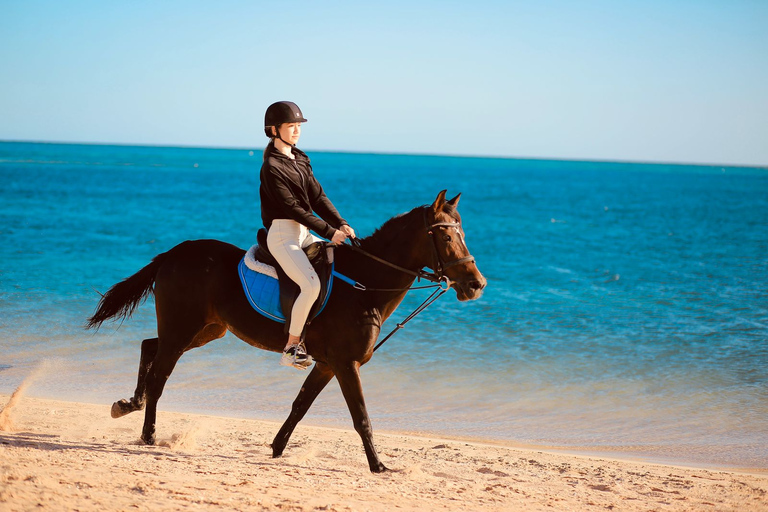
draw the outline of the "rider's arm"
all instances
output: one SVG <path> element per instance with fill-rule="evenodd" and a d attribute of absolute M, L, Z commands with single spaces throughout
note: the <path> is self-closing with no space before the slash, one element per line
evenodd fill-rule
<path fill-rule="evenodd" d="M 284 178 L 277 173 L 268 171 L 262 174 L 262 180 L 268 192 L 275 203 L 281 205 L 281 208 L 286 216 L 306 226 L 313 231 L 326 238 L 331 239 L 337 229 L 327 222 L 303 208 L 300 203 L 294 196 L 289 186 L 286 182 Z"/>

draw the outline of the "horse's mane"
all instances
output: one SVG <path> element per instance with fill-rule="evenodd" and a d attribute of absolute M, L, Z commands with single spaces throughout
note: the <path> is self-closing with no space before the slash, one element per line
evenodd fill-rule
<path fill-rule="evenodd" d="M 385 247 L 391 244 L 400 233 L 403 227 L 409 223 L 410 217 L 415 216 L 417 212 L 421 214 L 422 210 L 428 206 L 424 205 L 415 208 L 408 212 L 405 212 L 395 216 L 386 221 L 369 236 L 361 239 L 362 246 L 368 250 L 378 247 Z"/>

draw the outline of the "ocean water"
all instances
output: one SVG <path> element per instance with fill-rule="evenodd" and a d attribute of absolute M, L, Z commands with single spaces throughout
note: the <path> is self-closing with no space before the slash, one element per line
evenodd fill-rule
<path fill-rule="evenodd" d="M 369 410 L 375 430 L 419 432 L 624 454 L 670 462 L 768 469 L 768 170 L 752 168 L 310 152 L 315 171 L 335 205 L 363 237 L 394 215 L 433 201 L 440 189 L 462 194 L 460 207 L 469 246 L 489 284 L 481 300 L 459 304 L 452 291 L 391 339 L 361 371 Z M 93 312 L 101 292 L 144 266 L 155 255 L 187 239 L 217 238 L 247 249 L 259 228 L 258 177 L 262 149 L 211 149 L 14 143 L 3 142 L 0 153 L 0 392 L 9 393 L 43 361 L 47 370 L 30 388 L 31 395 L 107 404 L 133 394 L 141 339 L 156 335 L 152 299 L 122 325 L 106 324 L 96 333 L 82 329 L 85 319 Z M 184 355 L 170 379 L 159 408 L 283 421 L 305 374 L 278 366 L 278 355 L 259 351 L 230 336 Z M 347 427 L 352 423 L 338 388 L 332 382 L 303 421 L 313 424 Z M 414 290 L 385 326 L 392 327 L 426 296 Z"/>

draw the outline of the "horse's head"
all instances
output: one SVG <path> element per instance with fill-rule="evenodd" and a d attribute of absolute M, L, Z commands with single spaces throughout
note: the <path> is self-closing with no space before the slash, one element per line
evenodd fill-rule
<path fill-rule="evenodd" d="M 456 290 L 457 297 L 460 301 L 473 300 L 479 298 L 487 282 L 478 269 L 475 260 L 471 255 L 465 240 L 465 235 L 457 208 L 461 193 L 450 200 L 446 200 L 446 191 L 442 190 L 431 207 L 427 207 L 426 219 L 430 242 L 433 247 L 433 270 L 449 279 L 450 286 Z"/>

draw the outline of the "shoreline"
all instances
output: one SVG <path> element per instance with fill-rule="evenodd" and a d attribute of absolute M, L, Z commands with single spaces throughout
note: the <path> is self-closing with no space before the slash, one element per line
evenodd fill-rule
<path fill-rule="evenodd" d="M 494 510 L 588 510 L 611 507 L 622 510 L 684 510 L 710 508 L 721 510 L 768 510 L 768 475 L 632 461 L 601 455 L 567 453 L 554 448 L 512 446 L 505 442 L 447 438 L 416 433 L 375 432 L 375 441 L 383 462 L 392 470 L 383 474 L 370 474 L 358 435 L 352 430 L 299 424 L 283 456 L 273 460 L 269 446 L 280 424 L 270 421 L 158 411 L 157 446 L 141 445 L 139 437 L 143 414 L 132 414 L 116 420 L 109 417 L 109 406 L 26 397 L 19 394 L 15 403 L 0 415 L 0 442 L 0 503 L 8 510 L 26 510 L 38 505 L 55 509 L 99 510 L 204 508 L 272 510 Z M 9 395 L 0 394 L 2 407 L 9 403 Z"/>
<path fill-rule="evenodd" d="M 678 455 L 670 455 L 664 452 L 672 447 L 660 445 L 615 446 L 607 445 L 564 445 L 529 443 L 508 439 L 456 434 L 437 430 L 406 430 L 379 428 L 374 427 L 374 438 L 380 435 L 413 437 L 413 438 L 465 443 L 473 445 L 511 449 L 528 452 L 538 452 L 579 457 L 597 458 L 619 462 L 628 462 L 685 469 L 726 472 L 758 476 L 768 476 L 768 466 L 755 466 L 745 463 L 725 463 L 697 460 L 695 456 L 685 459 Z M 256 415 L 239 414 L 235 411 L 222 411 L 210 412 L 197 408 L 189 409 L 179 404 L 167 404 L 164 412 L 195 417 L 237 421 L 253 421 L 273 426 L 274 436 L 282 425 L 283 420 L 257 417 Z M 303 419 L 299 425 L 307 428 L 339 432 L 350 432 L 357 435 L 351 427 L 351 418 L 343 418 L 350 426 L 344 427 L 320 420 L 309 418 Z M 88 401 L 77 401 L 64 398 L 52 398 L 27 392 L 23 383 L 22 396 L 30 399 L 96 407 L 111 407 L 111 403 L 107 404 Z M 12 395 L 0 390 L 0 412 Z M 138 411 L 130 416 L 143 416 L 143 411 Z M 35 377 L 33 377 L 25 383 L 32 384 Z M 136 430 L 136 436 L 138 440 L 140 430 Z"/>
<path fill-rule="evenodd" d="M 523 452 L 542 453 L 567 456 L 586 459 L 598 459 L 606 461 L 621 463 L 626 462 L 654 466 L 671 468 L 740 474 L 761 477 L 768 477 L 768 468 L 761 467 L 741 466 L 732 466 L 714 463 L 708 463 L 686 462 L 652 455 L 647 452 L 633 451 L 629 448 L 606 446 L 560 446 L 529 444 L 511 441 L 448 435 L 438 433 L 382 430 L 381 434 L 392 436 L 404 436 L 420 439 L 462 443 L 480 446 L 504 448 Z M 317 428 L 327 428 L 322 426 L 316 427 L 310 423 L 306 426 Z M 275 424 L 276 431 L 280 427 L 280 423 L 270 422 Z M 659 451 L 664 447 L 656 447 Z M 345 430 L 328 428 L 332 430 Z"/>

